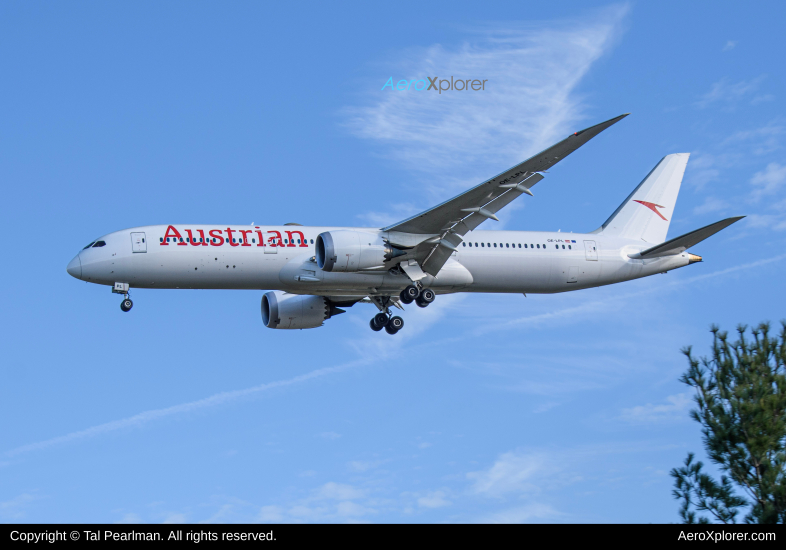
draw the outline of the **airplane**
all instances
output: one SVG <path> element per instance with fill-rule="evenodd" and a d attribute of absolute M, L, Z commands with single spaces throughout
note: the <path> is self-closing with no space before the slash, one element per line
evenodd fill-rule
<path fill-rule="evenodd" d="M 551 147 L 459 195 L 410 218 L 382 228 L 316 227 L 290 223 L 280 226 L 202 225 L 172 224 L 137 227 L 110 233 L 90 242 L 67 264 L 67 272 L 79 280 L 112 287 L 112 293 L 122 294 L 121 311 L 131 311 L 130 288 L 177 289 L 271 289 L 260 298 L 263 324 L 272 329 L 313 329 L 357 303 L 372 303 L 379 311 L 370 321 L 371 330 L 397 334 L 404 326 L 403 318 L 390 312 L 392 306 L 404 311 L 404 305 L 429 306 L 439 294 L 464 292 L 529 294 L 566 292 L 612 284 L 666 272 L 703 260 L 687 250 L 745 216 L 731 217 L 671 239 L 666 238 L 689 156 L 686 152 L 666 155 L 600 227 L 589 233 L 478 230 L 486 220 L 500 221 L 495 214 L 521 195 L 533 196 L 532 187 L 544 178 L 544 172 L 610 126 L 627 117 L 627 113 L 575 133 Z"/>

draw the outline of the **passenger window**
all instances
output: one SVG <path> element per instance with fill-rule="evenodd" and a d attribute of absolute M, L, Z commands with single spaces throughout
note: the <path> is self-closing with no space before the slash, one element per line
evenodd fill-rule
<path fill-rule="evenodd" d="M 142 240 L 143 244 L 145 241 L 144 237 Z"/>
<path fill-rule="evenodd" d="M 537 248 L 539 249 L 540 248 L 540 244 L 537 244 Z"/>
<path fill-rule="evenodd" d="M 509 243 L 506 243 L 506 248 L 509 248 Z"/>
<path fill-rule="evenodd" d="M 519 248 L 523 247 L 522 246 L 519 242 L 518 247 Z"/>
<path fill-rule="evenodd" d="M 96 241 L 93 247 L 102 247 L 106 245 L 105 241 Z"/>
<path fill-rule="evenodd" d="M 163 242 L 163 238 L 160 238 L 160 242 L 162 243 Z"/>
<path fill-rule="evenodd" d="M 312 245 L 314 242 L 314 241 L 312 238 L 310 242 L 311 242 Z"/>
<path fill-rule="evenodd" d="M 555 248 L 558 249 L 559 249 L 559 245 L 555 245 Z"/>
<path fill-rule="evenodd" d="M 497 243 L 494 243 L 493 246 L 496 247 L 497 247 Z"/>
<path fill-rule="evenodd" d="M 466 243 L 462 243 L 462 246 L 466 247 Z"/>
<path fill-rule="evenodd" d="M 565 245 L 562 245 L 562 249 L 565 249 Z"/>
<path fill-rule="evenodd" d="M 485 247 L 485 244 L 483 243 L 481 243 L 481 247 Z"/>
<path fill-rule="evenodd" d="M 571 245 L 568 245 L 568 249 L 571 249 Z"/>

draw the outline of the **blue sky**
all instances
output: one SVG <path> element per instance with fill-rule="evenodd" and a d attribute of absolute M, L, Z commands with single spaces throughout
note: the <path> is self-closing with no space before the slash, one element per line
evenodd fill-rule
<path fill-rule="evenodd" d="M 686 366 L 680 347 L 708 350 L 711 322 L 726 328 L 785 318 L 782 284 L 786 255 L 786 127 L 781 3 L 692 2 L 428 3 L 313 5 L 178 2 L 133 4 L 4 2 L 1 8 L 0 173 L 6 257 L 2 273 L 2 383 L 0 387 L 0 521 L 51 522 L 356 522 L 677 522 L 668 471 L 701 446 L 699 429 L 688 417 L 691 396 L 677 380 Z M 556 296 L 478 295 L 441 297 L 426 310 L 407 308 L 405 330 L 394 338 L 368 330 L 371 306 L 359 305 L 314 331 L 265 330 L 258 311 L 261 292 L 136 290 L 134 312 L 123 315 L 109 289 L 76 281 L 65 273 L 66 262 L 89 240 L 116 229 L 162 223 L 377 225 L 401 219 L 502 171 L 567 134 L 627 111 L 633 114 L 553 169 L 532 199 L 521 200 L 489 229 L 587 231 L 597 228 L 664 154 L 692 152 L 670 233 L 672 237 L 735 214 L 749 217 L 695 248 L 706 262 L 639 281 Z M 489 94 L 427 96 L 379 90 L 388 78 L 416 78 L 459 73 L 489 80 Z"/>

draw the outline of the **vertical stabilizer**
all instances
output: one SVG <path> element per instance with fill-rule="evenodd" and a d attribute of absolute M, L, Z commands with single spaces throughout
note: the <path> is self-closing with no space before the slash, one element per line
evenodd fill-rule
<path fill-rule="evenodd" d="M 607 235 L 640 240 L 655 244 L 665 241 L 690 153 L 678 153 L 665 156 L 600 228 L 595 232 Z"/>

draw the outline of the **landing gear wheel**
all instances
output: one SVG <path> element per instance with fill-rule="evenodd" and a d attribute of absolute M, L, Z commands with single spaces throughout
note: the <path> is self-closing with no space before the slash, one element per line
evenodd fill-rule
<path fill-rule="evenodd" d="M 133 302 L 130 299 L 126 298 L 121 303 L 120 307 L 123 312 L 127 312 L 131 310 L 133 306 Z"/>
<path fill-rule="evenodd" d="M 383 327 L 376 324 L 374 319 L 373 317 L 370 321 L 370 328 L 374 331 L 378 331 L 382 330 Z"/>
<path fill-rule="evenodd" d="M 393 335 L 397 333 L 397 330 L 393 329 L 389 325 L 385 326 L 385 330 L 388 334 Z"/>
<path fill-rule="evenodd" d="M 420 294 L 416 300 L 416 303 L 419 307 L 424 308 L 434 301 L 436 297 L 435 293 L 430 289 L 424 289 Z"/>
<path fill-rule="evenodd" d="M 380 312 L 372 319 L 374 323 L 381 328 L 385 327 L 389 321 L 389 317 L 386 313 Z"/>
<path fill-rule="evenodd" d="M 418 298 L 420 291 L 417 286 L 413 285 L 408 285 L 400 294 L 400 298 L 403 303 L 409 304 Z"/>
<path fill-rule="evenodd" d="M 385 327 L 390 329 L 388 332 L 391 334 L 397 332 L 403 328 L 404 324 L 404 320 L 398 316 L 393 316 Z M 394 331 L 391 333 L 390 330 Z"/>

